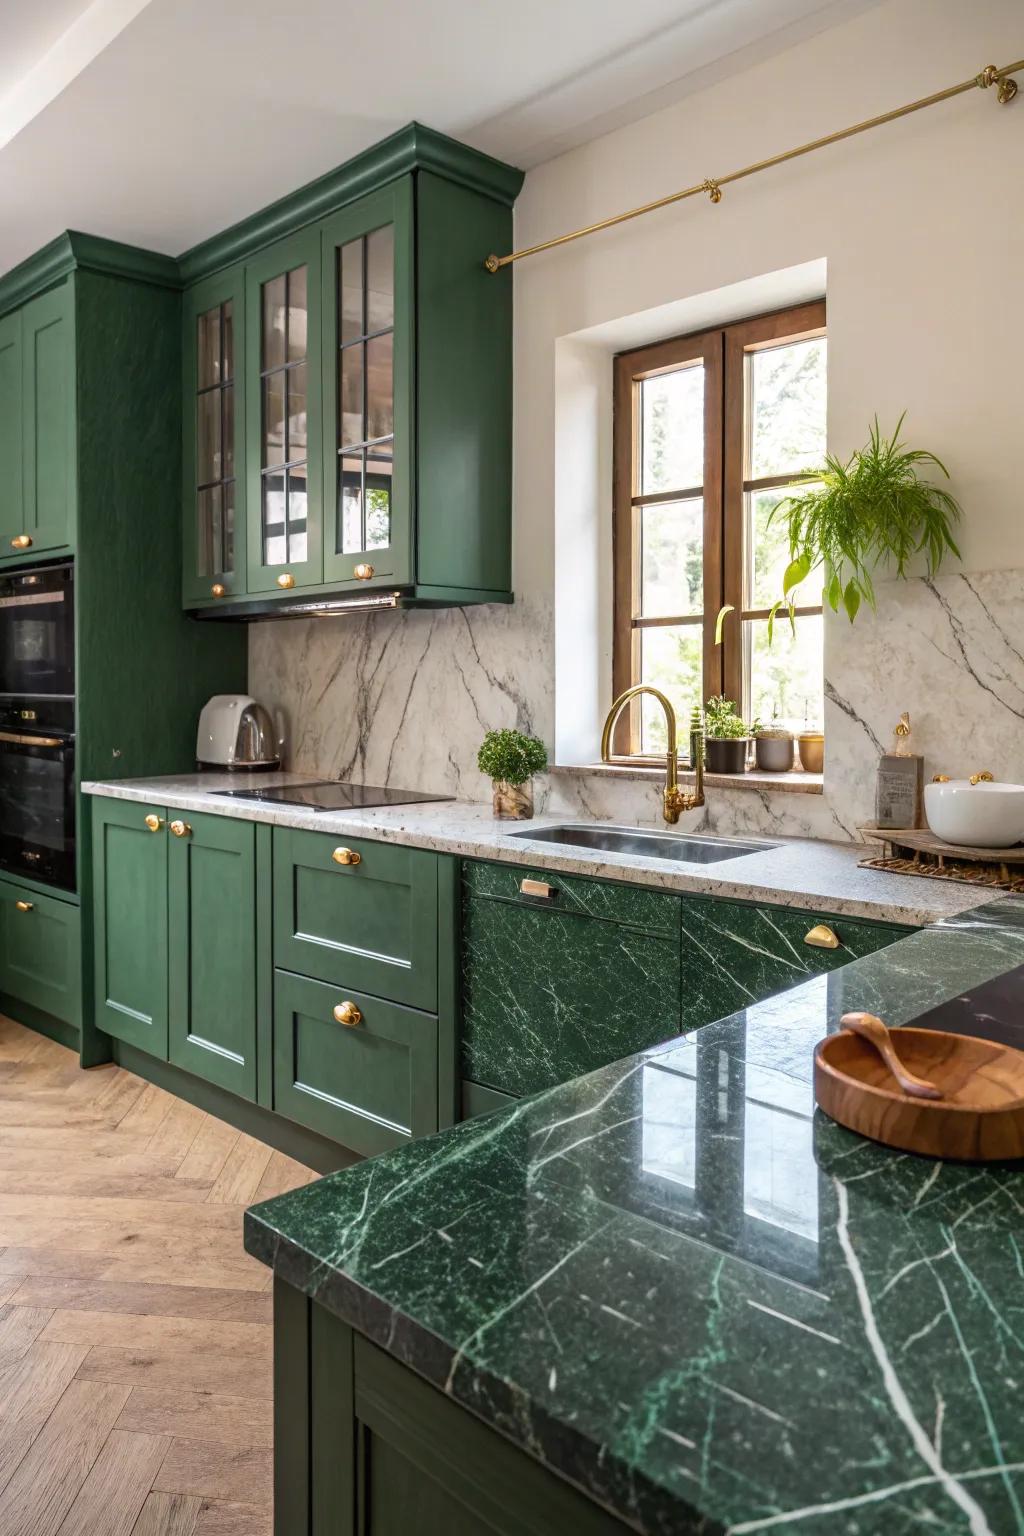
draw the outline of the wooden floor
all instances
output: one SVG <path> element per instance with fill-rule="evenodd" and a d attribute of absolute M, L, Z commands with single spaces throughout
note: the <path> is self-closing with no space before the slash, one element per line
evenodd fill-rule
<path fill-rule="evenodd" d="M 242 1213 L 246 1204 L 310 1181 L 312 1172 L 116 1066 L 82 1072 L 71 1052 L 0 1016 L 0 1532 L 5 1536 L 269 1536 L 272 1526 L 270 1273 L 242 1251 Z"/>

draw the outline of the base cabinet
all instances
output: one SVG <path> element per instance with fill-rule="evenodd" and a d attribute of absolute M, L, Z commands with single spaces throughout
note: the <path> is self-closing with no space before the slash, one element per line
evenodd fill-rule
<path fill-rule="evenodd" d="M 80 1025 L 81 980 L 80 953 L 80 910 L 75 904 L 56 899 L 0 879 L 0 993 L 76 1028 Z"/>
<path fill-rule="evenodd" d="M 168 1048 L 167 857 L 166 808 L 109 798 L 93 801 L 94 925 L 96 1025 L 107 1033 L 166 1061 Z"/>
<path fill-rule="evenodd" d="M 626 1527 L 571 1486 L 319 1306 L 279 1280 L 275 1280 L 275 1536 L 411 1536 L 547 1536 L 620 1536 Z"/>

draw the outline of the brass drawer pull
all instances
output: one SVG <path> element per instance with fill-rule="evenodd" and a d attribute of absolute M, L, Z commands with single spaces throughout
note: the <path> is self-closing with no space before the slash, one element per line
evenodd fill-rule
<path fill-rule="evenodd" d="M 833 929 L 825 924 L 818 924 L 805 935 L 804 943 L 810 946 L 825 949 L 835 950 L 841 947 L 841 941 Z"/>
<path fill-rule="evenodd" d="M 192 828 L 190 824 L 182 820 L 175 820 L 170 823 L 170 831 L 175 837 L 182 838 L 189 836 L 192 832 Z"/>
<path fill-rule="evenodd" d="M 26 534 L 22 534 L 11 538 L 10 543 L 12 548 L 16 550 L 23 551 L 29 549 L 33 543 L 32 537 Z"/>
<path fill-rule="evenodd" d="M 158 832 L 165 823 L 164 819 L 155 814 L 151 813 L 145 817 L 144 824 L 150 832 Z"/>
<path fill-rule="evenodd" d="M 339 865 L 355 867 L 362 863 L 362 855 L 357 851 L 344 847 L 337 847 L 332 854 L 332 860 Z"/>
<path fill-rule="evenodd" d="M 296 583 L 294 575 L 290 573 L 283 573 L 276 578 L 276 584 L 280 589 L 287 590 L 294 588 Z"/>
<path fill-rule="evenodd" d="M 16 908 L 19 912 L 26 913 L 31 912 L 34 908 L 34 904 L 23 900 L 18 899 L 15 904 Z"/>
<path fill-rule="evenodd" d="M 349 999 L 335 1006 L 333 1010 L 333 1016 L 336 1022 L 348 1027 L 355 1027 L 360 1023 L 363 1017 L 361 1010 Z"/>
<path fill-rule="evenodd" d="M 525 877 L 521 882 L 520 887 L 521 894 L 542 899 L 550 899 L 556 894 L 556 890 L 549 883 Z"/>
<path fill-rule="evenodd" d="M 355 565 L 353 574 L 355 578 L 363 581 L 372 579 L 375 573 L 375 569 L 373 565 L 365 563 L 360 563 Z"/>

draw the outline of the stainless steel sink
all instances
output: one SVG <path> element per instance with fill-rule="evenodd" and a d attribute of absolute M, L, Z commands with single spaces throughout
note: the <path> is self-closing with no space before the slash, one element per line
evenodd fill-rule
<path fill-rule="evenodd" d="M 666 860 L 679 863 L 710 864 L 772 849 L 780 845 L 767 841 L 741 840 L 702 835 L 688 835 L 598 824 L 576 823 L 521 830 L 507 835 L 535 841 Z"/>

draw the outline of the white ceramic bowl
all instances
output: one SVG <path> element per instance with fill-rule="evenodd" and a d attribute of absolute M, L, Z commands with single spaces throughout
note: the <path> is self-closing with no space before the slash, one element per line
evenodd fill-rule
<path fill-rule="evenodd" d="M 924 792 L 926 817 L 930 828 L 935 835 L 950 844 L 983 848 L 1007 848 L 1024 841 L 1024 785 L 987 782 L 973 784 L 964 779 L 926 785 Z"/>

